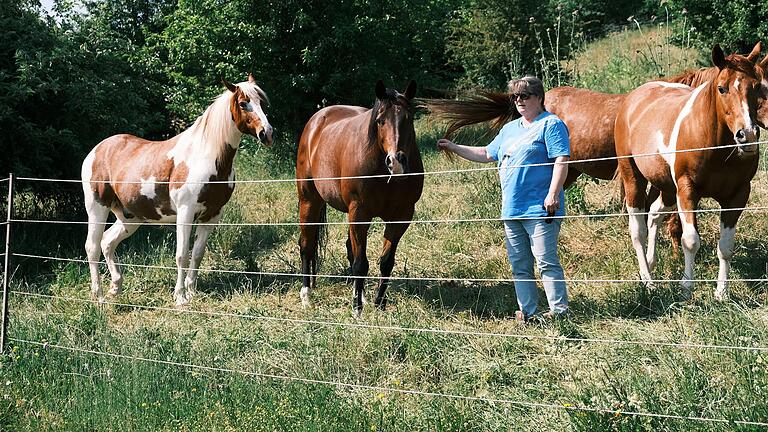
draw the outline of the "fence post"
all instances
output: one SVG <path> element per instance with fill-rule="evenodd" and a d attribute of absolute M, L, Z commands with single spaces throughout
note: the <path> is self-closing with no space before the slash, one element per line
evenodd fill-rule
<path fill-rule="evenodd" d="M 14 180 L 12 172 L 8 180 L 8 195 L 7 208 L 6 231 L 4 262 L 3 285 L 1 325 L 0 336 L 0 354 L 4 354 L 7 342 L 8 308 L 8 298 L 10 289 L 9 285 L 10 271 L 10 255 L 11 223 L 13 203 L 13 184 Z"/>

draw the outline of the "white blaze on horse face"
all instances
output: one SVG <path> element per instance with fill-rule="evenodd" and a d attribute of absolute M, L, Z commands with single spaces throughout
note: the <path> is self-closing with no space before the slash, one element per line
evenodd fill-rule
<path fill-rule="evenodd" d="M 155 189 L 156 176 L 151 176 L 147 179 L 140 178 L 141 182 L 140 194 L 151 200 L 155 198 L 156 194 Z"/>

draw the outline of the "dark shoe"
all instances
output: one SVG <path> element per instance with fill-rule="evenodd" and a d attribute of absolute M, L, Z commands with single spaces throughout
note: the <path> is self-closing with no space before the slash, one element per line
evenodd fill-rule
<path fill-rule="evenodd" d="M 545 321 L 557 321 L 570 320 L 572 317 L 572 313 L 568 310 L 561 312 L 555 312 L 550 310 L 550 311 L 541 314 L 540 317 Z"/>

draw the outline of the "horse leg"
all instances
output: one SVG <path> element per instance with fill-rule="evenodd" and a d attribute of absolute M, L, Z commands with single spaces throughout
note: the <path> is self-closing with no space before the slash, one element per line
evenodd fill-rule
<path fill-rule="evenodd" d="M 300 296 L 303 307 L 310 307 L 310 291 L 316 287 L 317 255 L 318 251 L 319 235 L 321 227 L 315 224 L 320 221 L 324 212 L 326 211 L 326 206 L 315 190 L 316 199 L 309 199 L 300 194 L 299 214 L 301 225 L 299 243 L 302 266 L 302 287 L 300 292 Z M 310 225 L 303 225 L 306 223 L 310 223 Z"/>
<path fill-rule="evenodd" d="M 694 270 L 693 268 L 696 254 L 700 246 L 700 237 L 697 231 L 697 218 L 696 213 L 692 212 L 696 209 L 698 203 L 698 199 L 693 193 L 693 186 L 691 181 L 686 177 L 682 177 L 677 180 L 677 204 L 683 231 L 681 241 L 684 254 L 685 268 L 683 278 L 681 285 L 682 291 L 680 296 L 684 299 L 690 299 L 692 295 L 694 283 Z"/>
<path fill-rule="evenodd" d="M 119 295 L 122 289 L 122 284 L 123 278 L 119 268 L 114 259 L 115 255 L 115 251 L 120 242 L 131 236 L 138 228 L 140 224 L 127 223 L 122 218 L 118 218 L 115 222 L 104 234 L 101 244 L 101 248 L 105 257 L 106 262 L 111 275 L 111 282 L 110 289 L 107 294 L 112 297 Z"/>
<path fill-rule="evenodd" d="M 735 240 L 736 224 L 743 210 L 721 211 L 720 218 L 720 237 L 717 251 L 719 262 L 719 266 L 717 287 L 714 294 L 715 298 L 720 301 L 727 300 L 729 293 L 728 289 L 729 285 L 728 277 L 731 265 Z M 735 196 L 728 200 L 719 201 L 721 208 L 743 208 L 747 202 L 751 188 L 748 182 Z"/>
<path fill-rule="evenodd" d="M 380 267 L 381 275 L 374 303 L 380 310 L 385 310 L 387 301 L 385 294 L 395 262 L 395 255 L 397 247 L 401 238 L 409 226 L 409 223 L 387 223 L 385 228 L 383 249 L 380 258 Z M 402 220 L 410 220 L 413 215 L 413 210 L 410 215 L 406 215 Z"/>
<path fill-rule="evenodd" d="M 189 268 L 186 273 L 186 277 L 184 282 L 187 299 L 191 299 L 196 293 L 196 281 L 199 266 L 204 255 L 208 237 L 212 233 L 220 219 L 220 214 L 209 220 L 206 224 L 197 226 L 195 230 L 195 240 L 192 249 L 192 254 Z"/>
<path fill-rule="evenodd" d="M 657 261 L 656 243 L 658 228 L 660 224 L 667 214 L 663 212 L 668 212 L 674 209 L 674 196 L 665 196 L 662 194 L 658 194 L 658 198 L 650 205 L 647 226 L 648 224 L 648 234 L 646 258 L 650 272 L 653 272 Z M 651 191 L 656 190 L 654 187 Z"/>
<path fill-rule="evenodd" d="M 646 248 L 648 233 L 645 217 L 646 203 L 646 191 L 647 181 L 641 174 L 632 160 L 628 159 L 619 159 L 619 169 L 624 187 L 626 206 L 629 217 L 629 227 L 633 246 L 636 252 L 638 263 L 640 276 L 649 288 L 653 286 L 651 274 L 646 257 Z"/>
<path fill-rule="evenodd" d="M 174 290 L 173 296 L 176 306 L 183 306 L 189 302 L 189 298 L 187 297 L 184 283 L 186 270 L 189 263 L 189 246 L 192 229 L 192 224 L 194 220 L 194 214 L 189 205 L 179 205 L 178 210 L 176 224 L 176 238 L 177 242 L 175 255 L 177 268 L 177 279 Z"/>
<path fill-rule="evenodd" d="M 353 303 L 353 313 L 355 317 L 360 317 L 362 312 L 365 281 L 369 268 L 369 263 L 366 254 L 367 238 L 367 234 L 370 227 L 369 223 L 351 223 L 354 222 L 370 222 L 373 218 L 360 208 L 360 206 L 353 202 L 349 209 L 348 219 L 350 223 L 349 228 L 349 236 L 351 240 L 352 250 L 354 257 L 352 268 L 352 273 L 354 280 Z"/>
<path fill-rule="evenodd" d="M 88 216 L 88 231 L 85 246 L 91 279 L 91 297 L 95 300 L 103 301 L 103 294 L 101 286 L 101 278 L 99 270 L 99 260 L 101 256 L 101 249 L 100 245 L 105 229 L 105 225 L 109 212 L 109 208 L 98 203 L 89 189 L 85 194 L 86 209 Z"/>

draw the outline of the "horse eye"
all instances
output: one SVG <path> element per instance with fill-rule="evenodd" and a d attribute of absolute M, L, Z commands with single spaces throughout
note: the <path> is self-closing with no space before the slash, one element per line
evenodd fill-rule
<path fill-rule="evenodd" d="M 376 120 L 376 121 L 379 126 L 383 126 L 385 122 L 384 119 L 380 118 Z"/>
<path fill-rule="evenodd" d="M 242 109 L 247 109 L 249 103 L 242 101 L 240 102 L 239 103 L 239 107 Z"/>
<path fill-rule="evenodd" d="M 727 90 L 725 87 L 719 86 L 718 86 L 718 91 L 720 94 L 724 94 L 728 91 Z"/>

